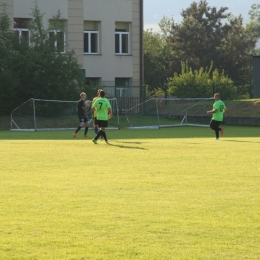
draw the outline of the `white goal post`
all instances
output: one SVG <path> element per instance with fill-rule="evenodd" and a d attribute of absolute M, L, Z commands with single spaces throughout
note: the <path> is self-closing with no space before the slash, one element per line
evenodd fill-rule
<path fill-rule="evenodd" d="M 77 109 L 78 101 L 51 100 L 41 99 L 35 99 L 31 98 L 16 108 L 11 112 L 11 131 L 26 131 L 49 130 L 75 130 L 79 124 L 79 120 L 77 114 Z M 120 129 L 118 104 L 116 98 L 108 98 L 111 104 L 113 112 L 113 116 L 109 121 L 109 126 L 105 129 Z M 90 124 L 90 129 L 93 128 L 93 112 L 90 107 L 86 112 L 86 115 Z"/>
<path fill-rule="evenodd" d="M 206 113 L 206 107 L 211 109 L 213 97 L 209 98 L 152 98 L 144 102 L 126 110 L 125 114 L 128 129 L 157 129 L 169 127 L 182 126 L 188 126 L 209 127 L 210 117 Z"/>

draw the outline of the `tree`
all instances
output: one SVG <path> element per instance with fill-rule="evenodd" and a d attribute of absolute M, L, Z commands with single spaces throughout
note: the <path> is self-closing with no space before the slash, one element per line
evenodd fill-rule
<path fill-rule="evenodd" d="M 257 40 L 257 35 L 252 30 L 244 29 L 242 21 L 243 21 L 242 17 L 234 17 L 229 13 L 224 13 L 229 9 L 226 7 L 222 7 L 218 11 L 216 7 L 210 8 L 206 0 L 200 0 L 199 3 L 193 2 L 188 9 L 182 11 L 183 21 L 179 24 L 173 24 L 170 32 L 169 33 L 169 41 L 175 54 L 174 58 L 180 61 L 188 61 L 191 67 L 196 70 L 205 67 L 213 61 L 214 61 L 214 65 L 213 69 L 224 70 L 232 79 L 237 84 L 245 84 L 249 82 L 251 78 L 250 76 L 251 60 L 250 55 L 253 51 Z M 222 21 L 225 21 L 224 25 Z"/>
<path fill-rule="evenodd" d="M 13 34 L 10 28 L 10 21 L 8 16 L 6 13 L 6 5 L 2 4 L 0 7 L 2 7 L 3 11 L 0 15 L 0 113 L 5 114 L 9 113 L 10 109 L 14 104 L 13 96 L 19 86 L 19 81 L 18 76 L 14 70 L 10 69 L 12 65 L 13 56 L 16 55 L 12 47 L 13 39 Z"/>
<path fill-rule="evenodd" d="M 1 65 L 0 78 L 5 79 L 0 81 L 0 93 L 8 89 L 8 96 L 1 97 L 1 105 L 5 112 L 8 113 L 19 104 L 31 98 L 57 99 L 72 100 L 78 98 L 78 94 L 84 86 L 82 79 L 82 73 L 76 59 L 75 60 L 73 51 L 67 51 L 63 53 L 58 49 L 54 49 L 54 42 L 59 40 L 59 36 L 50 33 L 51 30 L 64 31 L 64 28 L 62 28 L 60 12 L 53 18 L 49 28 L 45 29 L 42 21 L 43 15 L 40 11 L 36 3 L 34 8 L 32 8 L 32 12 L 33 20 L 27 25 L 31 32 L 30 45 L 22 38 L 18 39 L 10 29 L 10 21 L 7 22 L 8 17 L 4 11 L 0 18 L 0 38 L 1 40 L 0 53 L 5 53 L 7 45 L 9 50 L 4 56 L 4 60 Z M 10 103 L 10 96 L 12 97 Z"/>
<path fill-rule="evenodd" d="M 252 75 L 252 59 L 251 55 L 254 53 L 254 49 L 256 45 L 257 39 L 257 35 L 254 30 L 250 29 L 246 29 L 243 25 L 243 20 L 241 16 L 237 17 L 230 17 L 229 19 L 230 25 L 229 29 L 224 36 L 219 49 L 220 49 L 218 58 L 216 61 L 216 67 L 221 70 L 224 70 L 227 75 L 229 75 L 238 87 L 239 86 L 249 84 L 251 83 Z"/>
<path fill-rule="evenodd" d="M 176 54 L 176 59 L 183 61 L 189 61 L 190 66 L 196 69 L 206 66 L 217 59 L 218 51 L 217 47 L 221 45 L 223 35 L 229 28 L 228 24 L 222 25 L 221 19 L 227 19 L 230 14 L 225 14 L 226 8 L 222 7 L 219 11 L 215 8 L 210 8 L 206 1 L 200 1 L 199 3 L 193 2 L 190 7 L 182 11 L 183 21 L 179 24 L 174 24 L 170 33 L 170 42 L 172 47 Z"/>
<path fill-rule="evenodd" d="M 165 86 L 168 82 L 168 78 L 173 75 L 174 61 L 172 58 L 173 55 L 169 45 L 166 40 L 166 38 L 161 34 L 146 30 L 148 31 L 144 31 L 144 75 L 145 83 L 148 87 L 149 92 L 156 88 L 161 88 Z"/>
<path fill-rule="evenodd" d="M 187 61 L 186 63 L 182 62 L 181 65 L 182 70 L 181 74 L 175 73 L 173 77 L 169 81 L 169 94 L 181 98 L 188 98 L 186 97 L 195 98 L 200 98 L 205 97 L 205 98 L 213 96 L 214 92 L 220 91 L 222 96 L 226 99 L 230 99 L 234 98 L 236 91 L 232 80 L 223 74 L 225 72 L 219 73 L 217 69 L 212 72 L 213 65 L 212 62 L 210 67 L 202 68 L 198 70 L 193 70 L 191 67 L 190 68 Z"/>
<path fill-rule="evenodd" d="M 249 12 L 250 18 L 250 22 L 251 23 L 247 24 L 247 29 L 251 30 L 256 32 L 258 36 L 258 40 L 260 38 L 260 4 L 253 4 Z M 260 55 L 260 46 L 259 41 L 258 41 L 257 48 L 254 54 L 259 55 Z"/>
<path fill-rule="evenodd" d="M 165 16 L 163 16 L 163 17 L 158 24 L 160 29 L 160 32 L 164 35 L 162 36 L 166 37 L 168 36 L 170 31 L 171 31 L 172 26 L 174 25 L 174 21 L 173 17 L 169 18 Z"/>
<path fill-rule="evenodd" d="M 251 7 L 251 8 L 248 14 L 250 15 L 250 22 L 247 26 L 248 28 L 252 28 L 257 32 L 259 39 L 260 37 L 260 4 L 253 4 Z"/>

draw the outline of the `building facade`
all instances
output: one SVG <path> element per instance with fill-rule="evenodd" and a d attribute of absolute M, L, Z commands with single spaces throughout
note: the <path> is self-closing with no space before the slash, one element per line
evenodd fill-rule
<path fill-rule="evenodd" d="M 37 5 L 41 13 L 44 13 L 43 20 L 44 25 L 47 28 L 53 17 L 60 11 L 62 22 L 65 28 L 64 32 L 57 31 L 52 33 L 60 34 L 61 41 L 57 43 L 60 51 L 73 50 L 85 76 L 86 80 L 100 86 L 141 86 L 143 83 L 143 0 L 42 0 L 38 0 Z M 32 19 L 32 9 L 35 5 L 35 0 L 4 0 L 7 5 L 7 12 L 11 20 L 14 20 L 14 29 L 20 34 L 29 38 L 30 33 L 26 27 L 25 22 Z M 124 89 L 119 89 L 120 94 Z"/>

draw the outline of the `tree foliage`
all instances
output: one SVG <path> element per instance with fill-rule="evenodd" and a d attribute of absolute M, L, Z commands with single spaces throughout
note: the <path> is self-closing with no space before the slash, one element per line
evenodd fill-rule
<path fill-rule="evenodd" d="M 188 64 L 188 62 L 182 62 L 181 65 L 182 70 L 180 74 L 174 72 L 174 76 L 169 81 L 169 90 L 168 88 L 169 95 L 176 96 L 180 98 L 187 98 L 185 97 L 198 98 L 205 97 L 205 98 L 213 96 L 214 92 L 219 91 L 225 99 L 232 99 L 235 94 L 235 88 L 232 80 L 226 76 L 225 77 L 224 71 L 220 73 L 217 69 L 212 72 L 213 65 L 212 63 L 210 67 L 202 68 L 198 70 L 193 70 Z"/>
<path fill-rule="evenodd" d="M 232 79 L 237 84 L 246 84 L 251 78 L 251 56 L 257 41 L 257 36 L 254 31 L 247 29 L 243 26 L 243 20 L 241 16 L 235 17 L 225 11 L 229 8 L 221 7 L 218 11 L 216 7 L 209 7 L 207 2 L 201 0 L 199 3 L 193 2 L 190 7 L 182 12 L 183 20 L 180 25 L 173 25 L 170 37 L 173 50 L 176 54 L 176 58 L 182 61 L 187 60 L 192 68 L 197 69 L 208 66 L 213 60 L 214 64 L 214 69 L 224 70 Z"/>
<path fill-rule="evenodd" d="M 155 33 L 147 30 L 148 31 L 144 31 L 144 61 L 145 65 L 144 68 L 144 72 L 145 84 L 149 86 L 149 91 L 151 91 L 155 88 L 163 87 L 168 82 L 168 78 L 173 75 L 173 65 L 172 52 L 169 45 L 167 42 L 165 37 L 159 33 Z"/>
<path fill-rule="evenodd" d="M 56 35 L 51 36 L 49 33 L 51 29 L 62 30 L 66 29 L 60 27 L 60 23 L 61 17 L 59 13 L 51 20 L 55 22 L 45 29 L 42 22 L 43 16 L 36 3 L 32 11 L 32 20 L 28 25 L 31 34 L 30 41 L 30 47 L 23 37 L 19 40 L 11 29 L 11 23 L 8 16 L 5 11 L 5 6 L 2 6 L 3 11 L 0 15 L 0 39 L 1 43 L 0 48 L 1 59 L 0 70 L 0 110 L 2 114 L 10 113 L 15 107 L 30 98 L 57 99 L 71 100 L 77 98 L 83 86 L 82 77 L 82 73 L 76 59 L 75 60 L 73 51 L 67 51 L 64 53 L 54 50 L 53 43 L 56 39 Z"/>
<path fill-rule="evenodd" d="M 257 33 L 258 37 L 259 40 L 260 36 L 260 4 L 253 4 L 249 12 L 250 18 L 250 22 L 251 23 L 247 24 L 247 29 L 251 30 Z M 256 55 L 260 55 L 260 44 L 258 39 L 257 49 L 256 49 L 254 54 Z"/>
<path fill-rule="evenodd" d="M 182 11 L 183 21 L 179 24 L 173 24 L 170 34 L 170 43 L 176 54 L 175 58 L 181 61 L 189 61 L 190 66 L 196 69 L 208 66 L 213 61 L 217 59 L 220 51 L 219 47 L 223 39 L 223 35 L 230 29 L 230 26 L 226 24 L 222 25 L 222 19 L 227 19 L 230 14 L 225 14 L 226 8 L 222 8 L 218 10 L 214 7 L 210 8 L 206 1 L 200 1 L 199 3 L 193 2 L 190 7 Z"/>
<path fill-rule="evenodd" d="M 165 44 L 171 47 L 170 57 L 171 63 L 171 71 L 178 74 L 182 73 L 183 68 L 179 64 L 187 61 L 191 70 L 199 72 L 201 69 L 206 68 L 212 64 L 211 75 L 215 70 L 224 72 L 235 84 L 240 96 L 247 93 L 252 82 L 252 59 L 251 55 L 255 53 L 255 48 L 259 37 L 256 32 L 256 24 L 259 25 L 258 21 L 259 15 L 259 6 L 255 4 L 254 23 L 255 26 L 247 27 L 243 26 L 243 18 L 240 16 L 236 17 L 226 11 L 229 9 L 225 7 L 218 8 L 209 6 L 206 0 L 201 0 L 198 2 L 194 2 L 186 9 L 181 12 L 183 19 L 180 24 L 174 23 L 173 19 L 164 17 L 159 24 L 162 33 L 161 36 Z M 159 77 L 164 74 L 159 74 L 160 68 L 158 67 L 160 63 L 158 61 L 156 73 Z M 150 68 L 145 59 L 145 69 L 147 72 Z M 146 49 L 146 55 L 149 56 L 151 50 Z M 150 83 L 150 80 L 146 78 L 145 80 Z M 158 60 L 162 59 L 162 56 L 157 58 Z M 150 77 L 149 73 L 144 75 Z M 156 77 L 153 72 L 152 77 Z M 154 47 L 151 44 L 150 48 Z M 157 52 L 158 56 L 161 53 Z"/>
<path fill-rule="evenodd" d="M 253 4 L 251 7 L 251 8 L 249 12 L 250 18 L 250 23 L 246 26 L 251 29 L 251 28 L 254 29 L 257 33 L 259 38 L 260 36 L 260 4 Z"/>

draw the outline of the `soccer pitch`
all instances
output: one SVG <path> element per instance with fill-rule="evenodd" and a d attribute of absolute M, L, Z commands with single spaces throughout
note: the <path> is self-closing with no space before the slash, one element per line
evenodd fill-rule
<path fill-rule="evenodd" d="M 0 131 L 0 199 L 0 259 L 35 259 L 39 260 L 54 259 L 110 259 L 145 259 L 149 260 L 184 259 L 260 259 L 260 159 L 260 136 L 258 127 L 243 127 L 225 126 L 225 136 L 216 142 L 214 132 L 206 128 L 190 127 L 167 128 L 158 130 L 107 130 L 107 136 L 111 146 L 100 140 L 96 146 L 91 140 L 94 136 L 93 130 L 89 130 L 89 139 L 84 139 L 82 129 L 75 140 L 72 136 L 73 131 L 54 131 L 20 132 Z"/>

